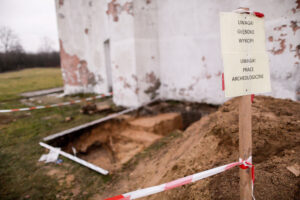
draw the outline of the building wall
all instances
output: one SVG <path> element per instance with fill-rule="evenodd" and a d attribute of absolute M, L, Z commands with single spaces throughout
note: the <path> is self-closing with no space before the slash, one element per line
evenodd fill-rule
<path fill-rule="evenodd" d="M 139 104 L 138 98 L 136 94 L 137 83 L 136 80 L 136 59 L 135 50 L 134 27 L 133 6 L 133 2 L 130 0 L 108 0 L 107 3 L 107 11 L 106 13 L 109 20 L 109 30 L 111 42 L 111 50 L 113 85 L 113 90 L 114 94 L 113 99 L 115 103 L 119 105 L 130 106 L 134 106 Z"/>
<path fill-rule="evenodd" d="M 230 0 L 220 1 L 216 0 L 206 1 L 191 0 L 187 2 L 178 0 L 164 0 L 159 2 L 158 8 L 159 18 L 159 30 L 161 82 L 162 82 L 161 93 L 161 98 L 195 101 L 219 104 L 225 101 L 224 95 L 221 89 L 221 74 L 223 71 L 220 48 L 219 12 L 226 11 L 231 11 L 241 6 L 250 8 L 251 10 L 263 12 L 265 15 L 266 38 L 270 64 L 272 91 L 269 95 L 280 98 L 289 98 L 295 100 L 300 88 L 300 68 L 299 64 L 300 54 L 300 31 L 296 31 L 300 28 L 300 1 L 282 0 L 263 1 L 257 0 L 246 1 Z"/>
<path fill-rule="evenodd" d="M 299 66 L 300 58 L 300 0 L 276 0 L 262 1 L 256 0 L 254 1 L 243 1 L 244 5 L 254 9 L 252 10 L 260 10 L 266 15 L 265 26 L 267 47 L 270 63 L 271 82 L 272 90 L 271 95 L 278 98 L 289 98 L 295 100 L 298 98 L 300 101 L 300 64 Z"/>
<path fill-rule="evenodd" d="M 226 100 L 221 89 L 221 75 L 223 70 L 220 47 L 219 12 L 224 11 L 231 11 L 241 6 L 248 7 L 253 10 L 263 12 L 265 16 L 267 50 L 269 55 L 271 76 L 272 91 L 269 95 L 281 98 L 289 98 L 295 100 L 300 89 L 300 69 L 299 65 L 300 53 L 300 2 L 289 0 L 270 0 L 266 1 L 254 0 L 250 1 L 232 0 L 225 0 L 221 1 L 215 0 L 206 1 L 192 0 L 187 1 L 177 0 L 112 0 L 92 1 L 95 8 L 88 7 L 88 1 L 78 0 L 65 0 L 65 10 L 59 5 L 60 1 L 56 0 L 59 30 L 63 43 L 61 50 L 62 54 L 62 67 L 65 81 L 71 78 L 63 70 L 73 63 L 72 59 L 64 59 L 63 55 L 65 51 L 71 56 L 76 55 L 80 60 L 84 60 L 88 63 L 93 63 L 86 66 L 91 73 L 102 78 L 90 87 L 82 86 L 84 82 L 80 82 L 75 88 L 87 88 L 83 91 L 105 92 L 107 88 L 105 61 L 103 53 L 103 42 L 109 38 L 111 49 L 111 59 L 114 100 L 116 104 L 127 106 L 136 106 L 156 98 L 193 101 L 220 104 Z M 93 26 L 91 33 L 94 37 L 81 33 L 87 25 Z M 66 88 L 72 92 L 77 90 L 67 81 Z M 60 19 L 60 13 L 67 15 L 68 19 Z M 77 78 L 81 76 L 82 71 L 77 70 L 79 74 Z M 82 68 L 82 64 L 77 65 L 77 69 Z M 92 57 L 97 54 L 96 60 Z"/>
<path fill-rule="evenodd" d="M 160 57 L 158 29 L 159 29 L 158 14 L 158 5 L 156 1 L 134 0 L 134 23 L 136 64 L 136 75 L 138 86 L 136 92 L 140 103 L 144 103 L 156 98 L 160 97 L 160 89 L 161 85 L 160 74 Z"/>
<path fill-rule="evenodd" d="M 105 0 L 55 0 L 56 8 L 61 54 L 61 67 L 64 83 L 64 90 L 66 94 L 86 92 L 84 93 L 91 92 L 99 93 L 108 91 L 103 43 L 107 38 L 107 29 L 106 4 Z"/>
<path fill-rule="evenodd" d="M 224 95 L 221 89 L 221 75 L 223 71 L 221 56 L 220 45 L 219 16 L 219 11 L 232 11 L 238 5 L 238 1 L 230 0 L 220 1 L 216 0 L 204 1 L 192 0 L 188 1 L 172 0 L 167 0 L 163 1 L 159 1 L 159 36 L 161 67 L 161 79 L 162 83 L 161 92 L 161 97 L 167 99 L 185 100 L 219 104 L 224 102 Z"/>

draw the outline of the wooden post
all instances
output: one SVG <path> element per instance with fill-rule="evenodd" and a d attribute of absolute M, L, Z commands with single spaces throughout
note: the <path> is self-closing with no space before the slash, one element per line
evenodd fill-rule
<path fill-rule="evenodd" d="M 239 150 L 240 158 L 244 160 L 248 159 L 252 154 L 252 130 L 251 109 L 251 95 L 245 95 L 247 96 L 242 96 L 240 97 L 239 106 Z M 249 168 L 247 169 L 240 169 L 240 200 L 251 200 L 252 196 L 251 174 L 251 169 Z"/>

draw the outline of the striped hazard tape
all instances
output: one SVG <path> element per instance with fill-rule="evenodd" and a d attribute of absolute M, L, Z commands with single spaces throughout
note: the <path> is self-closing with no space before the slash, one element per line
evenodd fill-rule
<path fill-rule="evenodd" d="M 59 103 L 50 105 L 38 106 L 31 107 L 25 108 L 8 109 L 4 110 L 0 110 L 0 113 L 19 112 L 17 111 L 28 111 L 32 110 L 48 108 L 57 107 L 68 105 L 70 105 L 83 102 L 90 101 L 103 98 L 106 97 L 112 96 L 112 93 L 104 93 L 106 94 L 97 95 L 99 96 L 90 97 L 83 99 L 77 100 L 73 100 L 66 102 Z"/>
<path fill-rule="evenodd" d="M 222 166 L 218 167 L 198 173 L 185 177 L 160 185 L 138 190 L 120 195 L 110 198 L 104 199 L 107 200 L 130 200 L 137 199 L 143 197 L 144 197 L 158 193 L 182 186 L 187 184 L 195 182 L 200 180 L 217 174 L 228 170 L 236 166 L 240 166 L 240 168 L 245 169 L 251 168 L 252 176 L 252 190 L 253 192 L 254 178 L 254 167 L 251 163 L 251 157 L 244 161 L 241 159 L 237 162 L 232 163 Z M 253 199 L 255 199 L 253 194 Z"/>
<path fill-rule="evenodd" d="M 264 14 L 262 13 L 249 10 L 243 8 L 239 8 L 239 9 L 234 10 L 234 12 L 242 14 L 248 14 L 253 15 L 259 18 L 263 18 L 264 16 Z"/>

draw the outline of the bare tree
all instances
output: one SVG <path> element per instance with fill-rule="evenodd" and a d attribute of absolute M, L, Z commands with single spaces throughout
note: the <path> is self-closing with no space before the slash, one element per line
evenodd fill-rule
<path fill-rule="evenodd" d="M 39 52 L 42 53 L 50 53 L 54 51 L 53 44 L 54 46 L 54 42 L 48 37 L 45 37 L 41 38 L 41 44 L 40 42 Z"/>
<path fill-rule="evenodd" d="M 3 26 L 1 27 L 0 28 L 0 51 L 2 51 L 6 54 L 8 52 L 17 49 L 15 48 L 20 49 L 21 46 L 19 40 L 18 36 L 13 32 L 13 30 L 8 27 L 4 26 Z"/>

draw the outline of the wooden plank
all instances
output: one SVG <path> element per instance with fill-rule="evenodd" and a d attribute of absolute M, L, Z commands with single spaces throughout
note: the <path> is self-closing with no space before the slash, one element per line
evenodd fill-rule
<path fill-rule="evenodd" d="M 95 120 L 91 122 L 89 122 L 85 124 L 80 125 L 64 131 L 48 136 L 44 138 L 43 137 L 43 141 L 49 141 L 56 138 L 69 134 L 82 129 L 95 125 L 108 120 L 115 118 L 119 116 L 133 111 L 139 108 L 130 108 L 125 110 L 124 110 L 120 112 L 112 114 L 102 118 Z"/>
<path fill-rule="evenodd" d="M 252 154 L 252 129 L 251 108 L 251 95 L 245 95 L 247 96 L 242 96 L 240 97 L 239 106 L 239 148 L 240 158 L 244 160 L 248 159 Z M 240 169 L 240 199 L 243 200 L 252 200 L 251 169 L 249 168 L 247 169 Z"/>
<path fill-rule="evenodd" d="M 95 120 L 91 122 L 86 123 L 72 128 L 55 134 L 48 136 L 44 138 L 43 137 L 43 141 L 49 141 L 56 138 L 72 133 L 76 131 L 81 130 L 85 128 L 90 127 L 92 126 L 108 120 L 115 118 L 119 116 L 133 111 L 145 106 L 153 103 L 157 101 L 159 99 L 155 99 L 147 103 L 145 103 L 140 106 L 135 107 L 126 109 L 120 112 L 111 114 L 105 117 Z"/>

